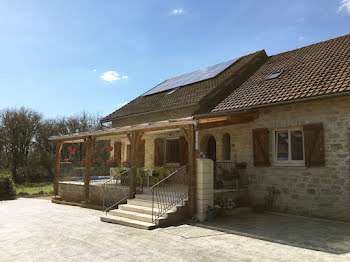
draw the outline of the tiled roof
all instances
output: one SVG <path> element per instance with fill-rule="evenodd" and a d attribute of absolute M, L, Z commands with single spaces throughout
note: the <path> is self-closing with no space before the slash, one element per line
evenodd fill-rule
<path fill-rule="evenodd" d="M 259 68 L 246 82 L 236 89 L 213 109 L 212 112 L 231 110 L 238 110 L 244 108 L 296 100 L 313 97 L 320 97 L 329 94 L 342 93 L 350 91 L 350 34 L 311 45 L 269 57 L 266 63 Z M 266 77 L 273 73 L 279 72 L 283 70 L 282 74 L 276 78 L 266 81 Z"/>
<path fill-rule="evenodd" d="M 263 54 L 266 56 L 265 51 L 262 50 L 245 56 L 241 58 L 216 76 L 216 77 L 180 87 L 174 92 L 170 94 L 169 90 L 163 92 L 145 96 L 140 96 L 134 100 L 102 119 L 101 122 L 108 122 L 120 118 L 135 115 L 142 113 L 149 113 L 164 110 L 168 110 L 176 108 L 189 106 L 198 104 L 200 101 L 212 91 L 223 83 L 235 73 L 241 69 L 241 67 L 247 64 L 257 56 Z"/>

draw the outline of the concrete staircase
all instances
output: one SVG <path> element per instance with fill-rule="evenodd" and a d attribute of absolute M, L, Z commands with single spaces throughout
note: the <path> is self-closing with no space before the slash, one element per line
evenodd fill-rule
<path fill-rule="evenodd" d="M 152 223 L 152 195 L 146 194 L 137 194 L 134 199 L 128 199 L 126 204 L 122 204 L 118 206 L 118 209 L 112 210 L 106 215 L 101 216 L 100 220 L 104 222 L 119 224 L 133 227 L 143 229 L 153 229 L 159 226 L 165 226 L 174 224 L 179 222 L 187 217 L 187 208 L 186 206 L 187 200 L 184 201 L 184 205 L 179 204 L 166 212 L 168 213 L 165 214 L 156 221 L 156 223 Z M 157 207 L 157 203 L 155 203 L 154 208 L 154 214 L 159 214 L 159 211 Z"/>

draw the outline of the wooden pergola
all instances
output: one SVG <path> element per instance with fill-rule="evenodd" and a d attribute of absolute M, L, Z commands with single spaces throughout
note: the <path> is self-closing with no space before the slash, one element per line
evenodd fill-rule
<path fill-rule="evenodd" d="M 89 188 L 91 173 L 92 149 L 96 140 L 106 140 L 113 136 L 126 136 L 129 141 L 131 150 L 130 169 L 131 173 L 130 182 L 129 198 L 133 198 L 135 196 L 136 188 L 136 165 L 141 162 L 141 152 L 140 148 L 142 136 L 147 132 L 161 131 L 180 130 L 188 144 L 189 182 L 189 205 L 191 213 L 195 214 L 196 208 L 196 186 L 196 156 L 195 127 L 198 122 L 189 118 L 181 119 L 157 122 L 152 123 L 121 127 L 95 131 L 78 133 L 67 135 L 50 137 L 50 140 L 56 141 L 56 170 L 54 182 L 54 195 L 58 195 L 58 190 L 60 173 L 61 151 L 64 143 L 85 143 L 86 147 L 86 169 L 84 179 L 84 199 L 87 204 L 89 201 Z"/>

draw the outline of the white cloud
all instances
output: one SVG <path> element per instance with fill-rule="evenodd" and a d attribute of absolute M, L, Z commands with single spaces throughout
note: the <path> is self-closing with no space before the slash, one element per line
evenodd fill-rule
<path fill-rule="evenodd" d="M 108 72 L 104 72 L 100 77 L 102 79 L 106 81 L 111 83 L 112 82 L 123 79 L 128 79 L 128 76 L 127 75 L 121 76 L 118 72 L 114 71 L 106 71 Z"/>
<path fill-rule="evenodd" d="M 98 70 L 94 69 L 91 71 L 95 72 Z"/>
<path fill-rule="evenodd" d="M 181 8 L 177 8 L 179 9 L 173 9 L 171 13 L 173 15 L 179 15 L 183 13 L 183 9 Z"/>
<path fill-rule="evenodd" d="M 338 9 L 338 12 L 345 12 L 349 14 L 350 14 L 350 0 L 341 0 L 340 3 L 340 5 Z"/>

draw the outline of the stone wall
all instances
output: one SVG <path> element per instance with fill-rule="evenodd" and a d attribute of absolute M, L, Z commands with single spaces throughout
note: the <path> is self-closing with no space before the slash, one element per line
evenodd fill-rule
<path fill-rule="evenodd" d="M 214 178 L 214 162 L 209 159 L 204 159 L 198 158 L 200 159 L 196 159 L 197 171 L 197 177 L 196 181 L 197 191 L 197 212 L 196 216 L 199 221 L 206 221 L 206 214 L 209 207 L 214 208 L 214 182 L 213 184 Z"/>
<path fill-rule="evenodd" d="M 222 137 L 225 133 L 229 133 L 231 138 L 231 161 L 248 162 L 247 171 L 250 180 L 249 191 L 251 201 L 255 203 L 264 203 L 268 187 L 274 186 L 280 193 L 275 195 L 274 210 L 289 213 L 350 221 L 350 97 L 343 97 L 271 107 L 259 110 L 259 118 L 250 123 L 200 131 L 199 136 L 200 151 L 205 151 L 206 141 L 209 135 L 214 135 L 216 142 L 217 160 L 222 161 Z M 270 136 L 270 160 L 273 160 L 273 132 L 275 128 L 294 127 L 323 122 L 324 132 L 325 154 L 325 167 L 317 167 L 308 168 L 304 167 L 278 166 L 273 164 L 269 167 L 254 167 L 253 160 L 253 151 L 252 130 L 256 128 L 268 128 Z"/>
<path fill-rule="evenodd" d="M 180 131 L 162 131 L 164 132 L 159 132 L 147 133 L 143 135 L 142 139 L 145 140 L 145 167 L 148 168 L 154 168 L 154 142 L 156 138 L 164 138 L 162 139 L 170 138 L 168 139 L 175 138 L 180 138 L 181 134 Z M 127 146 L 129 143 L 128 139 L 126 137 L 122 138 L 119 138 L 111 139 L 111 145 L 115 144 L 113 143 L 117 141 L 123 142 L 122 143 L 122 148 L 121 152 L 122 158 L 122 162 L 126 160 L 127 158 Z M 170 168 L 176 168 L 180 167 L 179 164 L 166 164 L 163 166 Z M 113 157 L 113 152 L 111 152 L 111 153 Z"/>
<path fill-rule="evenodd" d="M 60 182 L 59 185 L 59 190 L 58 195 L 61 196 L 64 201 L 66 201 L 80 203 L 85 200 L 84 199 L 84 187 L 83 183 L 78 183 L 72 182 L 74 183 L 66 182 Z M 101 185 L 90 185 L 89 196 L 89 197 L 91 204 L 101 206 L 103 205 L 103 189 Z"/>

